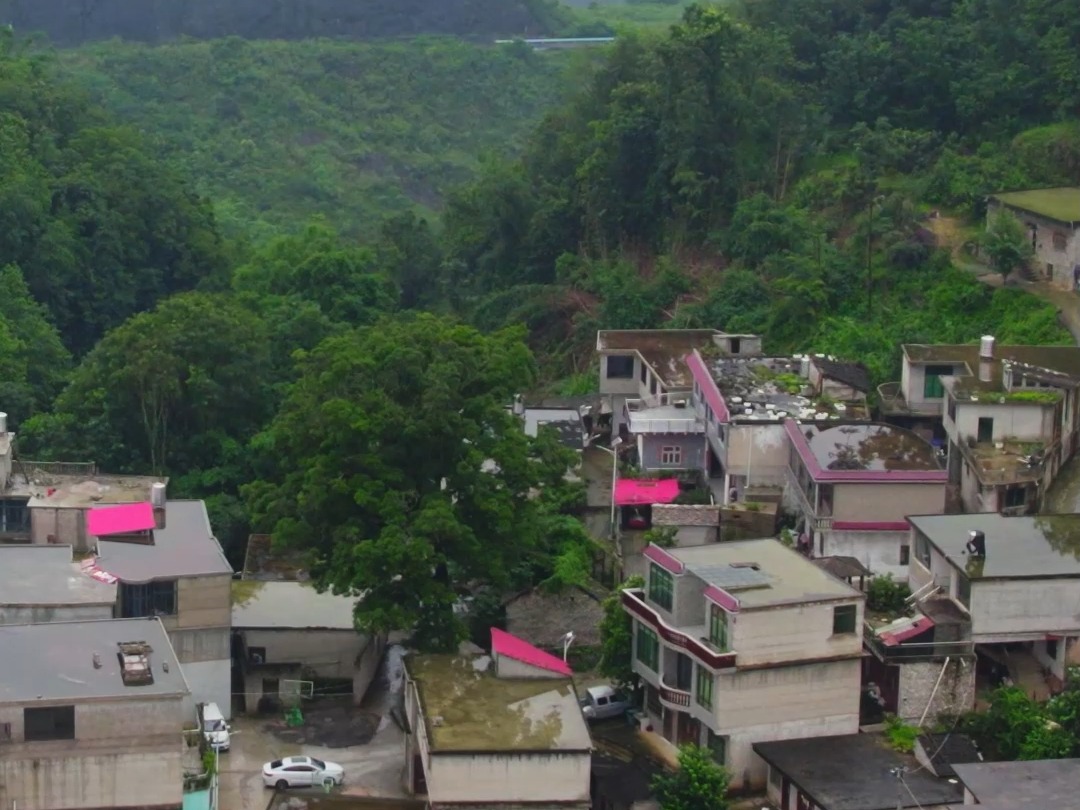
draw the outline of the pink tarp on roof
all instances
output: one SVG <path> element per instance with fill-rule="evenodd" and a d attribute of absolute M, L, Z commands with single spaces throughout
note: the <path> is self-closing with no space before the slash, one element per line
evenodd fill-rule
<path fill-rule="evenodd" d="M 624 479 L 616 481 L 615 496 L 615 501 L 618 506 L 631 505 L 641 505 L 664 504 L 673 502 L 679 496 L 679 483 L 677 479 L 651 480 Z"/>
<path fill-rule="evenodd" d="M 497 628 L 491 627 L 492 654 L 502 655 L 538 668 L 568 676 L 572 675 L 572 671 L 568 664 L 559 658 L 541 650 L 525 641 Z"/>
<path fill-rule="evenodd" d="M 99 507 L 89 510 L 87 517 L 87 530 L 89 534 L 99 537 L 137 532 L 154 529 L 155 521 L 152 506 L 149 501 L 115 506 Z"/>

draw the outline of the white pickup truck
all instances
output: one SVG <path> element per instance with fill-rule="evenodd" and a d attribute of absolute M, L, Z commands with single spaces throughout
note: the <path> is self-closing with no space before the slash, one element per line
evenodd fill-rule
<path fill-rule="evenodd" d="M 630 704 L 626 697 L 609 685 L 589 687 L 579 700 L 584 717 L 588 720 L 598 720 L 622 716 L 630 708 Z"/>

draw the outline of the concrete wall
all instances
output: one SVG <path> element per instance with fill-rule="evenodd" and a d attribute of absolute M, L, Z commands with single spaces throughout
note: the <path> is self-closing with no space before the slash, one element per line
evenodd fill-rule
<path fill-rule="evenodd" d="M 110 603 L 105 605 L 24 606 L 14 605 L 0 606 L 0 625 L 11 624 L 33 624 L 74 621 L 107 620 L 113 618 L 114 605 Z"/>
<path fill-rule="evenodd" d="M 499 755 L 480 754 L 474 755 L 431 754 L 427 775 L 428 799 L 432 805 L 447 802 L 495 802 L 502 803 L 579 802 L 588 803 L 590 793 L 591 753 L 552 753 L 538 754 L 523 753 Z"/>
<path fill-rule="evenodd" d="M 22 810 L 62 810 L 69 808 L 179 807 L 182 801 L 183 709 L 181 699 L 156 697 L 75 704 L 75 741 L 24 742 L 22 705 L 0 705 L 0 723 L 10 723 L 13 743 L 0 746 L 0 807 Z M 64 706 L 60 701 L 41 702 Z"/>
<path fill-rule="evenodd" d="M 946 481 L 932 483 L 893 483 L 881 482 L 857 484 L 847 483 L 833 485 L 833 498 L 832 513 L 835 520 L 864 522 L 901 521 L 908 515 L 927 515 L 944 513 L 945 503 Z"/>
<path fill-rule="evenodd" d="M 637 443 L 642 468 L 646 470 L 704 470 L 707 462 L 705 434 L 638 434 Z M 681 449 L 681 463 L 667 464 L 662 461 L 662 450 L 666 447 L 677 447 Z"/>
<path fill-rule="evenodd" d="M 752 751 L 752 744 L 758 742 L 854 733 L 858 731 L 861 676 L 860 660 L 846 661 L 739 672 L 732 676 L 719 676 L 714 697 L 716 733 L 728 737 L 727 755 L 732 788 L 762 788 L 766 777 L 765 763 Z"/>
<path fill-rule="evenodd" d="M 963 363 L 949 363 L 944 361 L 940 363 L 922 364 L 912 364 L 904 363 L 902 373 L 902 392 L 907 403 L 917 409 L 924 412 L 935 407 L 939 413 L 944 413 L 944 397 L 928 399 L 924 396 L 926 371 L 927 365 L 943 366 L 951 364 L 954 375 L 967 373 L 967 366 Z"/>
<path fill-rule="evenodd" d="M 167 629 L 182 628 L 223 627 L 227 628 L 231 626 L 231 574 L 219 574 L 210 576 L 179 578 L 177 586 L 177 600 L 178 614 L 173 623 L 166 625 Z"/>
<path fill-rule="evenodd" d="M 749 610 L 745 609 L 732 616 L 730 645 L 737 653 L 737 666 L 742 667 L 781 662 L 851 655 L 857 657 L 862 652 L 862 622 L 864 603 L 862 596 L 831 602 Z M 833 622 L 834 608 L 843 605 L 856 605 L 856 624 L 854 633 L 833 635 Z"/>
<path fill-rule="evenodd" d="M 1074 635 L 1080 633 L 1080 589 L 1076 579 L 1061 578 L 1035 581 L 1015 580 L 972 580 L 971 587 L 972 636 L 974 641 L 985 643 L 998 640 L 1043 638 L 1046 634 L 1066 633 Z"/>
<path fill-rule="evenodd" d="M 72 545 L 75 552 L 84 553 L 90 551 L 92 539 L 86 532 L 86 519 L 87 509 L 75 508 L 62 508 L 42 506 L 35 506 L 30 509 L 32 542 L 36 544 L 48 544 L 50 535 L 56 536 L 58 544 Z"/>
<path fill-rule="evenodd" d="M 983 418 L 993 419 L 993 441 L 1001 441 L 1010 438 L 1022 441 L 1038 441 L 1052 438 L 1054 423 L 1054 406 L 1029 403 L 988 404 L 983 402 L 969 403 L 958 401 L 956 409 L 955 434 L 957 442 L 966 441 L 967 436 L 978 437 L 978 419 Z M 946 427 L 953 423 L 947 419 Z"/>
<path fill-rule="evenodd" d="M 636 352 L 631 351 L 606 353 L 601 357 L 600 368 L 599 393 L 604 394 L 616 394 L 632 396 L 640 396 L 640 377 L 642 362 Z M 609 356 L 628 356 L 634 358 L 634 374 L 629 378 L 608 378 L 607 373 L 607 362 Z"/>
<path fill-rule="evenodd" d="M 231 718 L 231 659 L 224 659 L 187 663 L 181 662 L 181 667 L 191 693 L 184 706 L 185 716 L 190 718 L 195 712 L 195 704 L 213 702 L 217 704 L 226 719 Z"/>
<path fill-rule="evenodd" d="M 789 441 L 782 423 L 733 423 L 728 426 L 726 446 L 727 453 L 723 463 L 729 476 L 739 476 L 744 486 L 781 486 L 785 483 L 789 457 Z M 725 486 L 725 491 L 730 488 L 730 481 Z"/>
<path fill-rule="evenodd" d="M 897 715 L 905 721 L 918 723 L 926 712 L 926 722 L 931 725 L 940 714 L 955 715 L 972 710 L 975 706 L 976 688 L 975 662 L 971 659 L 951 659 L 946 666 L 945 661 L 906 663 L 899 665 L 899 682 Z"/>
<path fill-rule="evenodd" d="M 359 654 L 368 646 L 368 636 L 352 630 L 323 630 L 277 629 L 269 630 L 247 629 L 242 631 L 247 647 L 263 647 L 266 651 L 265 663 L 299 663 L 319 677 L 334 678 L 352 678 Z"/>
<path fill-rule="evenodd" d="M 678 526 L 676 530 L 675 543 L 676 547 L 692 547 L 704 545 L 718 541 L 718 527 L 696 526 Z"/>
<path fill-rule="evenodd" d="M 1040 277 L 1050 281 L 1060 288 L 1073 289 L 1072 269 L 1080 260 L 1080 231 L 1072 230 L 1065 224 L 1053 221 L 1029 212 L 1016 210 L 1002 205 L 999 201 L 989 200 L 987 212 L 988 222 L 1003 208 L 1011 213 L 1023 226 L 1030 241 L 1033 236 L 1035 254 L 1032 265 Z M 1065 236 L 1064 250 L 1055 247 L 1054 233 Z"/>
<path fill-rule="evenodd" d="M 902 547 L 907 546 L 909 541 L 909 531 L 866 531 L 830 530 L 819 534 L 816 552 L 821 556 L 848 556 L 856 558 L 876 575 L 885 575 L 902 580 L 907 578 L 909 565 L 900 563 Z"/>

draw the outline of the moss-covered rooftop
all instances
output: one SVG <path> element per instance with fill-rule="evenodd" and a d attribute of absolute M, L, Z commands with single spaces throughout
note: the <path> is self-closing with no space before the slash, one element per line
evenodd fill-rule
<path fill-rule="evenodd" d="M 1029 190 L 996 194 L 993 198 L 1010 207 L 1069 224 L 1080 224 L 1080 187 L 1062 187 L 1045 189 Z"/>
<path fill-rule="evenodd" d="M 494 753 L 510 751 L 591 751 L 591 737 L 579 705 L 573 682 L 568 678 L 501 678 L 494 675 L 491 660 L 488 656 L 410 655 L 404 661 L 409 678 L 416 683 L 423 716 L 432 752 L 459 752 Z"/>

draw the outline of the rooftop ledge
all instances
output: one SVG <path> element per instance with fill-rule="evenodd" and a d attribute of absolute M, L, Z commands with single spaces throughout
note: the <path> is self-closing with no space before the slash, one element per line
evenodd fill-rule
<path fill-rule="evenodd" d="M 624 609 L 651 627 L 668 643 L 682 649 L 706 666 L 714 670 L 733 669 L 736 665 L 736 652 L 732 651 L 722 652 L 705 640 L 694 637 L 679 629 L 668 624 L 660 617 L 659 613 L 645 602 L 642 589 L 626 589 L 621 592 L 621 599 Z"/>

